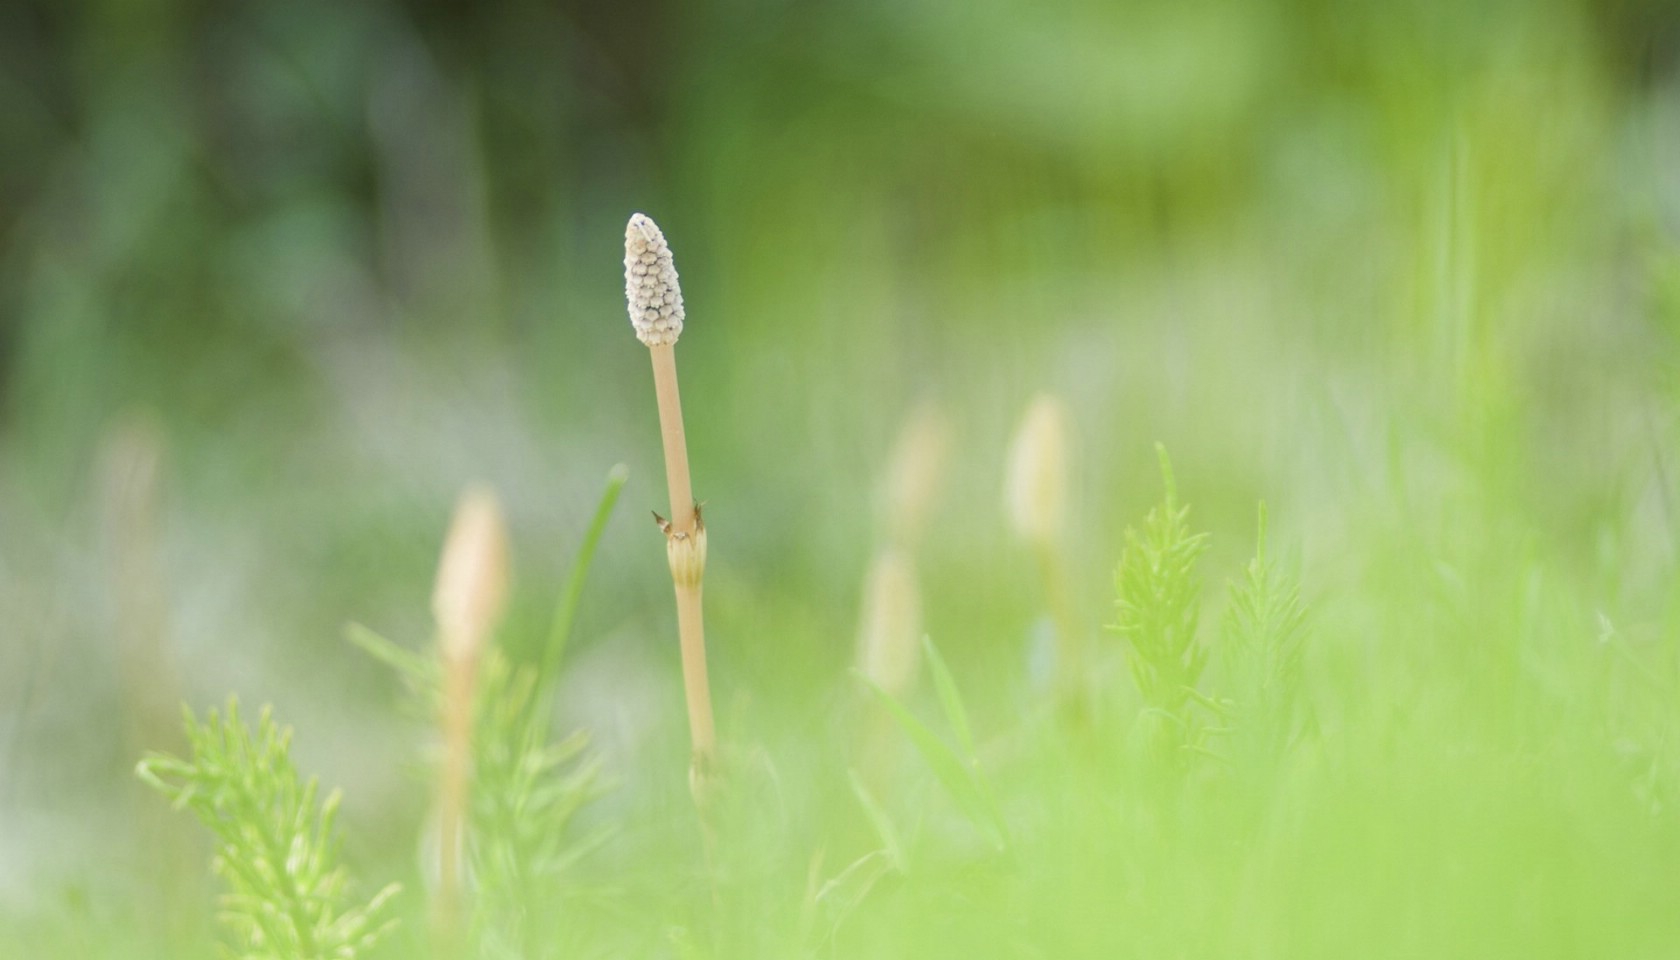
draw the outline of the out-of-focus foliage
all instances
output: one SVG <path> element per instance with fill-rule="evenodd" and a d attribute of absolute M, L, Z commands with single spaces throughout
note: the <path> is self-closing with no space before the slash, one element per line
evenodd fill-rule
<path fill-rule="evenodd" d="M 1202 747 L 1190 704 L 1208 656 L 1197 637 L 1202 599 L 1196 563 L 1208 546 L 1206 533 L 1191 533 L 1188 521 L 1189 507 L 1179 503 L 1170 463 L 1164 450 L 1159 450 L 1165 498 L 1145 518 L 1141 532 L 1129 530 L 1115 577 L 1116 617 L 1110 629 L 1126 643 L 1132 675 L 1141 695 L 1171 746 Z"/>
<path fill-rule="evenodd" d="M 177 752 L 168 703 L 270 702 L 297 727 L 298 764 L 345 788 L 346 857 L 358 873 L 420 886 L 427 718 L 405 714 L 400 680 L 337 638 L 354 618 L 413 653 L 430 642 L 425 596 L 450 502 L 468 480 L 492 483 L 506 499 L 519 581 L 505 635 L 512 671 L 536 665 L 607 467 L 630 468 L 555 677 L 553 730 L 587 729 L 620 787 L 576 814 L 579 836 L 615 831 L 566 881 L 596 898 L 563 945 L 584 955 L 1501 955 L 1648 955 L 1675 941 L 1671 887 L 1680 797 L 1675 374 L 1680 368 L 1680 22 L 1669 0 L 1255 0 L 610 4 L 125 0 L 0 3 L 0 952 L 32 956 L 204 956 L 203 891 L 160 879 L 198 853 L 154 829 L 159 802 L 128 775 L 145 749 Z M 1168 790 L 1127 752 L 1141 708 L 1117 637 L 1102 635 L 1088 669 L 1101 706 L 1077 734 L 1043 709 L 1044 594 L 1038 569 L 999 511 L 1009 429 L 1041 390 L 1072 414 L 1065 618 L 1101 636 L 1126 538 L 1160 496 L 1151 443 L 1164 441 L 1207 547 L 1196 563 L 1205 583 L 1183 612 L 1208 660 L 1186 709 L 1217 725 Z M 689 317 L 679 352 L 695 482 L 712 533 L 706 597 L 714 696 L 739 779 L 733 845 L 708 862 L 688 804 L 669 580 L 651 521 L 662 471 L 647 361 L 622 312 L 621 230 L 636 209 L 656 217 L 675 250 Z M 948 412 L 949 463 L 915 544 L 920 621 L 948 665 L 973 745 L 953 752 L 932 676 L 899 703 L 985 790 L 981 827 L 847 673 L 874 533 L 871 492 L 904 418 L 926 403 Z M 407 917 L 387 955 L 420 951 L 424 919 Z M 1260 500 L 1270 505 L 1263 561 L 1248 548 Z"/>

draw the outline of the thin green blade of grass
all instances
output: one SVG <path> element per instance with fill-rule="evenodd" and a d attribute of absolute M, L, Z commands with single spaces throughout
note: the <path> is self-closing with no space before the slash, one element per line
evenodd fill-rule
<path fill-rule="evenodd" d="M 964 813 L 997 851 L 1002 852 L 1009 848 L 1008 832 L 995 802 L 972 766 L 890 694 L 858 672 L 858 677 L 871 689 L 895 721 L 910 739 L 915 748 Z"/>
<path fill-rule="evenodd" d="M 628 468 L 623 464 L 617 464 L 609 471 L 601 498 L 574 560 L 552 621 L 542 661 L 538 687 L 545 688 L 555 677 L 571 634 L 589 570 L 608 521 L 620 494 L 628 479 Z"/>
<path fill-rule="evenodd" d="M 811 905 L 826 907 L 827 927 L 822 940 L 830 945 L 857 909 L 868 897 L 880 880 L 895 870 L 889 854 L 879 849 L 865 854 L 830 879 L 811 897 Z"/>
<path fill-rule="evenodd" d="M 936 691 L 947 720 L 957 738 L 965 759 L 970 766 L 975 765 L 977 755 L 967 711 L 948 667 L 929 636 L 923 635 L 923 649 L 932 674 Z"/>
<path fill-rule="evenodd" d="M 909 872 L 903 845 L 897 830 L 887 813 L 867 788 L 855 770 L 849 770 L 848 774 L 854 793 L 881 842 L 883 850 L 894 868 L 902 873 Z"/>
<path fill-rule="evenodd" d="M 377 632 L 357 622 L 350 622 L 344 626 L 344 635 L 346 640 L 375 659 L 392 667 L 405 679 L 423 689 L 436 688 L 439 677 L 436 661 L 418 655 L 406 650 Z"/>

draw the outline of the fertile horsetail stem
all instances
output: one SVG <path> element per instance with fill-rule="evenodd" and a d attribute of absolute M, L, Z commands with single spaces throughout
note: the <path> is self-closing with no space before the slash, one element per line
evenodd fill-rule
<path fill-rule="evenodd" d="M 671 519 L 656 518 L 666 537 L 668 561 L 676 593 L 679 635 L 692 748 L 690 782 L 697 803 L 703 803 L 716 755 L 716 742 L 707 676 L 702 609 L 702 587 L 707 551 L 706 531 L 692 493 L 674 351 L 683 328 L 684 306 L 672 255 L 663 233 L 651 219 L 640 213 L 632 215 L 626 228 L 625 275 L 628 310 L 637 338 L 650 349 L 664 450 Z"/>

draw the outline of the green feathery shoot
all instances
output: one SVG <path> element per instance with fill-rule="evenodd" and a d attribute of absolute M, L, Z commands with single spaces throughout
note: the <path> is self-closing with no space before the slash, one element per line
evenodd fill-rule
<path fill-rule="evenodd" d="M 1195 686 L 1205 664 L 1206 651 L 1196 643 L 1201 591 L 1195 564 L 1206 548 L 1206 533 L 1191 534 L 1187 525 L 1188 506 L 1179 506 L 1171 465 L 1163 446 L 1156 444 L 1165 488 L 1164 500 L 1147 514 L 1142 531 L 1127 529 L 1125 545 L 1115 579 L 1117 620 L 1108 628 L 1129 644 L 1131 672 L 1148 708 L 1181 718 L 1188 701 L 1195 696 Z"/>
<path fill-rule="evenodd" d="M 1300 679 L 1302 650 L 1307 615 L 1296 580 L 1278 570 L 1275 561 L 1266 552 L 1266 512 L 1264 502 L 1259 507 L 1256 554 L 1245 569 L 1242 578 L 1229 582 L 1229 600 L 1222 624 L 1226 667 L 1238 707 L 1247 725 L 1265 728 L 1267 740 L 1278 745 L 1290 736 Z"/>
<path fill-rule="evenodd" d="M 568 869 L 610 837 L 610 824 L 578 836 L 571 825 L 577 811 L 612 785 L 601 775 L 602 758 L 588 752 L 588 732 L 579 730 L 557 742 L 549 738 L 552 690 L 536 665 L 515 667 L 498 647 L 487 652 L 475 694 L 474 771 L 470 802 L 467 861 L 471 882 L 472 934 L 482 957 L 530 960 L 551 955 L 563 934 L 567 916 L 555 906 L 573 892 L 566 885 Z M 400 672 L 422 711 L 435 707 L 442 699 L 441 674 L 436 661 L 418 657 L 364 627 L 352 625 L 347 634 L 353 643 Z"/>
<path fill-rule="evenodd" d="M 231 953 L 242 960 L 353 960 L 372 948 L 397 922 L 380 917 L 398 885 L 388 886 L 365 903 L 352 900 L 347 874 L 338 861 L 339 847 L 333 826 L 341 795 L 335 790 L 318 802 L 318 780 L 301 781 L 289 757 L 291 729 L 277 726 L 268 707 L 261 712 L 254 735 L 240 718 L 236 700 L 229 698 L 224 715 L 212 710 L 202 723 L 187 709 L 184 720 L 192 759 L 152 753 L 136 767 L 139 778 L 171 799 L 175 807 L 189 809 L 215 835 L 218 845 L 213 867 L 228 885 L 220 916 L 234 937 Z"/>
<path fill-rule="evenodd" d="M 611 827 L 605 825 L 579 837 L 571 826 L 575 813 L 605 790 L 599 755 L 587 754 L 588 734 L 580 730 L 558 742 L 550 741 L 547 702 L 541 694 L 538 671 L 532 668 L 514 669 L 500 652 L 492 649 L 478 695 L 470 859 L 476 884 L 474 928 L 485 957 L 536 958 L 549 956 L 559 949 L 565 916 L 554 908 L 568 893 L 565 883 L 568 868 L 609 838 Z"/>

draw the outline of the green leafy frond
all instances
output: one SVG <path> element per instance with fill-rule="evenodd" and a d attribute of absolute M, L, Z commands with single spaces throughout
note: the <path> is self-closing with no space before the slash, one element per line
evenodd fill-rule
<path fill-rule="evenodd" d="M 488 947 L 524 957 L 541 956 L 540 921 L 550 914 L 559 893 L 555 886 L 569 867 L 608 838 L 603 829 L 578 838 L 570 827 L 577 812 L 606 789 L 599 757 L 588 753 L 588 735 L 581 730 L 557 742 L 551 741 L 536 669 L 513 669 L 499 651 L 491 651 L 479 693 L 472 820 L 472 862 L 477 884 L 477 928 Z"/>
<path fill-rule="evenodd" d="M 1128 528 L 1120 563 L 1115 576 L 1116 620 L 1110 627 L 1130 648 L 1129 661 L 1135 681 L 1148 706 L 1175 713 L 1184 708 L 1205 666 L 1206 652 L 1196 641 L 1200 607 L 1201 584 L 1195 565 L 1207 546 L 1206 533 L 1191 534 L 1188 524 L 1189 507 L 1179 505 L 1171 465 L 1163 446 L 1157 445 L 1165 491 L 1163 501 L 1147 514 L 1141 531 Z"/>
<path fill-rule="evenodd" d="M 1240 711 L 1250 725 L 1270 726 L 1278 735 L 1287 735 L 1291 712 L 1298 699 L 1307 610 L 1301 599 L 1299 582 L 1280 571 L 1266 550 L 1266 511 L 1263 502 L 1259 508 L 1256 553 L 1239 579 L 1230 582 L 1222 629 L 1227 670 Z"/>
<path fill-rule="evenodd" d="M 212 709 L 202 722 L 185 710 L 185 727 L 192 754 L 189 760 L 153 753 L 138 764 L 137 776 L 169 798 L 178 809 L 189 809 L 217 837 L 214 871 L 229 885 L 219 914 L 233 936 L 232 954 L 246 960 L 352 960 L 373 947 L 396 923 L 383 917 L 385 907 L 398 888 L 390 885 L 366 902 L 353 901 L 346 872 L 340 864 L 334 821 L 341 797 L 335 790 L 321 800 L 317 779 L 301 780 L 289 756 L 291 730 L 277 726 L 268 707 L 261 712 L 254 733 L 241 719 L 236 700 L 230 698 L 223 714 Z"/>

